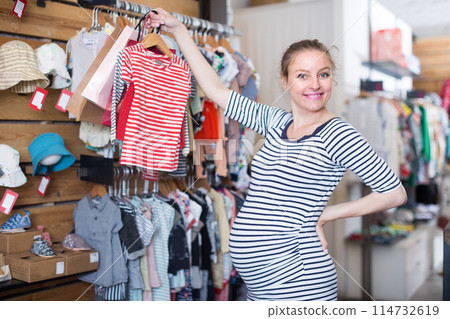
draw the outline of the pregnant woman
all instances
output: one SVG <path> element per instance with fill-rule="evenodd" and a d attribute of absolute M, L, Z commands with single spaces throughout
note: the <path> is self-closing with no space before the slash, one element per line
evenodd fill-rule
<path fill-rule="evenodd" d="M 283 89 L 289 93 L 291 113 L 279 108 L 257 103 L 225 87 L 198 49 L 185 26 L 171 15 L 162 9 L 156 9 L 158 15 L 151 13 L 150 27 L 158 27 L 174 36 L 198 83 L 207 97 L 225 110 L 225 115 L 256 131 L 266 139 L 263 147 L 255 156 L 252 162 L 251 183 L 247 198 L 233 225 L 230 236 L 230 254 L 234 265 L 246 284 L 248 291 L 248 300 L 337 300 L 337 280 L 335 266 L 328 252 L 323 229 L 324 224 L 335 219 L 366 215 L 401 205 L 406 201 L 406 193 L 398 178 L 361 135 L 347 122 L 331 113 L 326 107 L 332 92 L 335 65 L 327 48 L 317 40 L 304 40 L 292 44 L 283 55 L 281 63 L 281 82 Z M 353 170 L 373 190 L 370 194 L 354 201 L 329 206 L 325 205 L 347 169 Z"/>

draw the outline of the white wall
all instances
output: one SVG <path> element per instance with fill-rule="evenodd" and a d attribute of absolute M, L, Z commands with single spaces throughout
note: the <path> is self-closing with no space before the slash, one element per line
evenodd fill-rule
<path fill-rule="evenodd" d="M 252 59 L 256 69 L 261 76 L 261 87 L 258 97 L 260 102 L 289 109 L 289 98 L 283 91 L 280 84 L 280 68 L 279 64 L 283 53 L 291 43 L 308 38 L 316 38 L 327 45 L 334 44 L 336 28 L 334 24 L 335 19 L 332 0 L 311 0 L 298 3 L 287 3 L 259 6 L 237 10 L 234 11 L 234 26 L 244 32 L 241 41 L 241 52 Z"/>
<path fill-rule="evenodd" d="M 371 16 L 371 31 L 374 32 L 381 29 L 400 28 L 402 32 L 402 39 L 403 53 L 412 53 L 412 29 L 376 1 L 369 9 L 369 1 L 349 0 L 342 0 L 343 10 L 342 20 L 344 32 L 343 39 L 343 86 L 345 98 L 350 98 L 359 94 L 360 79 L 382 80 L 385 91 L 405 97 L 407 91 L 412 89 L 412 78 L 404 77 L 400 80 L 363 66 L 362 62 L 369 61 L 369 12 Z M 361 298 L 361 250 L 354 246 L 350 250 L 347 244 L 345 250 L 346 259 L 342 263 L 348 274 L 339 278 L 344 289 L 340 291 L 345 298 L 356 299 Z M 336 231 L 336 239 L 345 238 L 354 231 L 361 231 L 361 218 L 351 218 L 345 220 L 344 226 Z M 346 188 L 348 197 L 353 199 L 361 196 L 360 188 L 349 185 Z"/>
<path fill-rule="evenodd" d="M 370 72 L 369 68 L 362 65 L 362 62 L 369 60 L 369 29 L 368 22 L 369 6 L 368 1 L 350 0 L 343 0 L 343 19 L 344 29 L 348 30 L 344 36 L 344 80 L 345 94 L 349 97 L 359 94 L 360 79 L 382 80 L 384 91 L 399 93 L 404 93 L 412 88 L 412 79 L 408 77 L 398 80 L 392 77 L 374 70 Z M 399 27 L 402 32 L 402 39 L 403 53 L 412 53 L 412 29 L 377 2 L 373 2 L 373 6 L 370 8 L 372 32 L 382 29 L 394 28 Z"/>

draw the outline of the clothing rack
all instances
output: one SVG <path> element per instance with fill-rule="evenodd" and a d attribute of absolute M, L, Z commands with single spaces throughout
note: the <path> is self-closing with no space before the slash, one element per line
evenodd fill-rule
<path fill-rule="evenodd" d="M 229 36 L 242 36 L 242 31 L 234 28 L 234 27 L 220 23 L 215 22 L 211 22 L 207 20 L 189 16 L 173 12 L 170 13 L 174 16 L 190 29 L 213 34 L 226 37 Z M 110 10 L 120 12 L 126 15 L 130 14 L 137 16 L 142 16 L 152 10 L 152 8 L 148 6 L 143 5 L 121 0 L 116 0 L 116 3 L 111 5 L 102 5 L 97 7 L 107 10 Z"/>

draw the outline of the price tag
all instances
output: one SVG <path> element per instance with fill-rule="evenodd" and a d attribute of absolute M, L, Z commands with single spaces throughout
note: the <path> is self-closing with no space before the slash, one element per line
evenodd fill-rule
<path fill-rule="evenodd" d="M 64 88 L 61 92 L 60 96 L 55 106 L 55 108 L 63 112 L 66 112 L 66 108 L 71 97 L 72 97 L 73 93 L 65 89 Z"/>
<path fill-rule="evenodd" d="M 56 273 L 57 275 L 62 274 L 64 274 L 65 271 L 64 270 L 65 267 L 64 262 L 57 262 L 56 267 Z"/>
<path fill-rule="evenodd" d="M 11 211 L 19 195 L 19 194 L 16 193 L 8 189 L 7 188 L 0 204 L 0 211 L 5 214 L 8 215 Z"/>
<path fill-rule="evenodd" d="M 91 253 L 90 256 L 90 263 L 95 263 L 99 261 L 99 256 L 98 252 L 93 252 L 95 253 Z"/>
<path fill-rule="evenodd" d="M 25 0 L 16 0 L 15 4 L 13 8 L 12 13 L 18 17 L 19 18 L 21 18 L 25 9 L 26 5 L 27 5 L 27 1 Z"/>
<path fill-rule="evenodd" d="M 38 187 L 38 193 L 42 196 L 44 196 L 50 181 L 50 178 L 46 176 L 43 176 L 41 179 L 40 183 Z"/>
<path fill-rule="evenodd" d="M 44 101 L 48 92 L 45 90 L 39 87 L 36 87 L 36 89 L 28 106 L 38 111 L 40 111 L 42 107 Z"/>

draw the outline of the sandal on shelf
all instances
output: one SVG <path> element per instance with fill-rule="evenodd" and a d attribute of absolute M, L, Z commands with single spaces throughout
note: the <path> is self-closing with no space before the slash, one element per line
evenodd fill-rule
<path fill-rule="evenodd" d="M 47 241 L 41 236 L 37 236 L 33 241 L 31 249 L 31 252 L 38 256 L 43 257 L 53 257 L 56 255 L 55 253 L 49 245 Z"/>
<path fill-rule="evenodd" d="M 44 240 L 46 240 L 49 246 L 52 246 L 52 242 L 50 238 L 50 234 L 47 232 L 43 232 L 42 235 Z"/>
<path fill-rule="evenodd" d="M 74 233 L 68 233 L 65 238 L 62 244 L 63 247 L 67 249 L 74 250 L 92 250 L 92 249 L 88 243 L 79 235 Z"/>
<path fill-rule="evenodd" d="M 12 216 L 4 223 L 0 226 L 0 232 L 7 232 L 11 233 L 20 232 L 25 232 L 24 228 L 31 228 L 30 213 L 28 210 L 24 210 L 25 214 L 25 216 L 22 215 L 18 213 L 16 213 Z"/>

